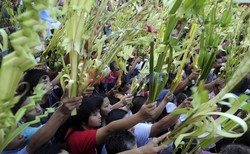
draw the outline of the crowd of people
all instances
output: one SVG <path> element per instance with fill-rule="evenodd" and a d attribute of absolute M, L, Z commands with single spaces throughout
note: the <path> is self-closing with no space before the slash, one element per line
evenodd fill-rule
<path fill-rule="evenodd" d="M 63 90 L 60 84 L 59 79 L 58 72 L 51 73 L 50 68 L 38 66 L 25 72 L 20 83 L 25 83 L 17 89 L 16 95 L 23 95 L 12 109 L 13 115 L 22 107 L 30 103 L 29 97 L 32 96 L 35 88 L 38 84 L 42 83 L 47 92 L 43 97 L 41 101 L 37 102 L 35 108 L 24 115 L 17 126 L 18 127 L 25 123 L 32 121 L 38 116 L 43 114 L 47 108 L 56 108 L 55 112 L 40 120 L 40 122 L 29 126 L 13 140 L 12 140 L 4 150 L 2 154 L 24 154 L 28 153 L 45 154 L 57 154 L 61 153 L 82 154 L 114 154 L 118 153 L 125 154 L 146 154 L 157 153 L 170 154 L 176 149 L 173 143 L 166 145 L 161 143 L 169 138 L 166 136 L 186 119 L 185 114 L 175 115 L 169 114 L 174 110 L 182 108 L 190 108 L 192 100 L 192 88 L 201 71 L 194 71 L 192 63 L 186 64 L 182 72 L 182 79 L 175 90 L 171 93 L 170 88 L 177 71 L 169 72 L 169 79 L 154 103 L 148 103 L 149 89 L 149 79 L 143 89 L 138 89 L 135 93 L 131 94 L 131 85 L 135 76 L 139 74 L 140 69 L 148 61 L 148 57 L 133 56 L 127 62 L 127 69 L 126 73 L 121 70 L 114 60 L 109 66 L 111 72 L 100 83 L 96 83 L 93 87 L 89 87 L 83 92 L 82 96 L 70 98 L 68 96 L 69 91 L 67 87 Z M 243 136 L 237 139 L 221 139 L 216 143 L 212 144 L 209 149 L 198 150 L 197 153 L 244 154 L 250 153 L 249 142 L 250 135 L 248 131 Z M 226 52 L 221 51 L 216 56 L 213 68 L 205 82 L 205 87 L 209 92 L 209 99 L 215 97 L 225 85 L 224 79 L 219 76 L 220 68 L 226 64 L 227 57 Z M 249 82 L 250 78 L 248 74 L 231 92 L 239 96 L 244 93 L 249 95 Z M 112 31 L 108 23 L 103 30 L 105 35 L 110 35 Z M 217 110 L 226 111 L 228 106 L 222 106 Z M 77 110 L 77 114 L 73 116 L 70 115 L 75 108 Z M 191 147 L 199 143 L 194 141 Z M 236 114 L 241 116 L 240 109 Z M 121 74 L 121 80 L 117 74 Z M 179 149 L 178 153 L 183 152 Z"/>
<path fill-rule="evenodd" d="M 128 73 L 123 75 L 121 84 L 118 89 L 117 84 L 118 77 L 111 75 L 121 71 L 114 61 L 110 65 L 111 72 L 104 80 L 111 77 L 113 82 L 103 82 L 87 89 L 82 96 L 69 99 L 67 87 L 64 92 L 60 86 L 58 76 L 51 80 L 46 69 L 38 68 L 34 68 L 25 72 L 21 82 L 26 82 L 30 86 L 24 87 L 19 87 L 17 94 L 22 94 L 25 90 L 25 93 L 12 110 L 15 115 L 19 108 L 29 104 L 29 96 L 31 96 L 37 84 L 43 83 L 47 92 L 41 101 L 36 103 L 35 108 L 24 115 L 19 125 L 34 120 L 36 116 L 42 115 L 46 108 L 51 107 L 57 107 L 56 111 L 48 117 L 41 119 L 40 123 L 29 126 L 8 145 L 3 153 L 56 153 L 68 152 L 74 154 L 86 153 L 90 154 L 99 153 L 155 153 L 159 152 L 166 153 L 172 153 L 175 148 L 173 144 L 167 145 L 158 144 L 166 138 L 167 133 L 174 129 L 186 119 L 185 115 L 171 115 L 170 113 L 176 109 L 191 107 L 190 102 L 192 101 L 190 89 L 193 85 L 193 81 L 199 76 L 199 71 L 192 71 L 192 65 L 187 64 L 183 72 L 183 79 L 172 94 L 169 89 L 175 74 L 171 74 L 167 83 L 159 95 L 155 103 L 147 103 L 149 93 L 147 86 L 141 92 L 137 92 L 133 95 L 129 94 L 133 78 L 131 77 L 138 73 L 137 67 L 131 68 L 140 64 L 144 60 L 138 57 L 134 57 L 128 69 Z M 209 98 L 215 97 L 224 85 L 224 80 L 217 77 L 216 71 L 218 67 L 223 65 L 222 61 L 223 57 L 218 56 L 211 74 L 211 80 L 206 82 L 205 86 L 210 92 Z M 232 92 L 238 95 L 243 93 L 247 93 L 249 86 L 249 78 L 246 77 Z M 208 150 L 212 152 L 218 151 L 226 143 L 232 143 L 232 141 L 222 140 Z M 237 140 L 242 144 L 248 145 L 249 132 L 247 132 L 243 137 Z M 229 145 L 230 148 L 245 151 L 249 152 L 249 148 L 245 148 L 238 145 Z M 70 117 L 71 111 L 77 107 L 77 115 Z M 223 105 L 220 109 L 224 109 Z"/>

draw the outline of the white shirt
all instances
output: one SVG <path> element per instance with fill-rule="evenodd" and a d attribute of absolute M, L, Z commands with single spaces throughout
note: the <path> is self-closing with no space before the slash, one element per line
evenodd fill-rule
<path fill-rule="evenodd" d="M 140 147 L 145 145 L 151 140 L 150 138 L 150 134 L 152 126 L 152 124 L 144 123 L 138 123 L 138 124 L 134 126 L 134 133 L 136 137 L 137 141 L 137 146 Z"/>
<path fill-rule="evenodd" d="M 172 102 L 168 102 L 166 106 L 166 109 L 167 113 L 170 113 L 175 110 L 177 106 L 173 103 Z M 181 114 L 179 119 L 182 121 L 182 122 L 186 120 L 186 115 L 185 114 Z"/>

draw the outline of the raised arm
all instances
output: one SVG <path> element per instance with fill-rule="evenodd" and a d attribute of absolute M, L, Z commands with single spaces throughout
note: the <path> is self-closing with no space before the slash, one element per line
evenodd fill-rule
<path fill-rule="evenodd" d="M 180 116 L 178 115 L 172 115 L 170 114 L 166 116 L 156 123 L 153 124 L 151 129 L 150 136 L 153 137 L 157 136 L 158 135 L 164 131 L 168 130 L 168 128 L 169 128 L 175 124 L 176 124 Z M 184 100 L 176 109 L 184 108 L 189 107 L 192 100 L 193 99 L 188 98 Z"/>
<path fill-rule="evenodd" d="M 60 76 L 58 74 L 51 82 L 53 86 L 55 86 L 60 83 Z"/>
<path fill-rule="evenodd" d="M 135 114 L 126 118 L 120 120 L 114 121 L 107 125 L 97 130 L 96 140 L 97 144 L 98 145 L 102 144 L 107 135 L 112 132 L 118 130 L 123 129 L 127 129 L 131 128 L 138 123 L 146 120 L 152 117 L 153 113 L 154 115 L 155 104 L 144 104 L 138 113 Z"/>
<path fill-rule="evenodd" d="M 198 77 L 200 73 L 199 71 L 194 71 L 196 72 L 192 72 L 189 76 L 179 83 L 175 91 L 174 90 L 174 94 L 177 94 L 181 92 L 185 89 L 186 85 L 187 87 L 190 82 Z"/>
<path fill-rule="evenodd" d="M 137 57 L 132 63 L 130 67 L 129 65 L 129 73 L 132 73 L 134 71 L 137 64 L 138 63 L 142 61 L 142 58 L 141 57 Z"/>
<path fill-rule="evenodd" d="M 129 96 L 124 96 L 120 101 L 113 105 L 112 105 L 111 109 L 113 110 L 114 109 L 118 109 L 127 105 L 132 102 L 133 98 L 133 96 L 131 95 L 127 95 Z"/>
<path fill-rule="evenodd" d="M 31 139 L 31 140 L 27 146 L 27 152 L 30 154 L 32 154 L 37 151 L 40 147 L 51 139 L 58 129 L 70 116 L 72 110 L 80 106 L 80 105 L 82 101 L 82 97 L 76 97 L 74 98 L 69 99 L 67 98 L 63 98 L 62 101 L 62 105 L 56 110 L 52 116 L 47 122 Z M 68 95 L 63 95 L 66 96 Z"/>
<path fill-rule="evenodd" d="M 211 82 L 204 85 L 205 88 L 209 90 L 210 90 L 216 86 L 219 86 L 224 84 L 224 79 L 220 78 L 218 78 L 216 79 Z"/>
<path fill-rule="evenodd" d="M 168 93 L 167 93 L 162 101 L 159 106 L 155 109 L 155 113 L 152 118 L 152 121 L 156 120 L 161 114 L 162 112 L 165 108 L 167 103 L 173 98 L 173 94 L 170 92 Z"/>

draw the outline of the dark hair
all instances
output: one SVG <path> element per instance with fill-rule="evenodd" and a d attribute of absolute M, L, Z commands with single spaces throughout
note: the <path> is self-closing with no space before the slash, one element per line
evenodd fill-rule
<path fill-rule="evenodd" d="M 29 93 L 30 94 L 33 92 L 33 88 L 38 84 L 40 79 L 45 75 L 49 75 L 48 74 L 45 70 L 39 69 L 32 69 L 28 71 L 27 71 L 24 76 L 23 78 L 23 82 L 27 82 L 29 86 L 28 94 Z"/>
<path fill-rule="evenodd" d="M 133 58 L 129 58 L 127 61 L 128 64 L 131 64 L 133 61 L 135 57 Z"/>
<path fill-rule="evenodd" d="M 37 154 L 57 154 L 62 152 L 62 150 L 70 151 L 69 150 L 69 146 L 68 148 L 67 144 L 62 144 L 56 143 L 58 144 L 46 144 L 34 153 Z"/>
<path fill-rule="evenodd" d="M 109 100 L 109 97 L 104 93 L 95 93 L 97 94 L 93 94 L 92 97 L 98 97 L 103 99 L 107 97 Z M 100 104 L 100 108 L 102 106 L 103 102 L 104 101 L 98 103 L 99 106 Z"/>
<path fill-rule="evenodd" d="M 110 104 L 113 105 L 120 101 L 121 100 L 113 96 L 110 97 L 108 97 L 110 101 Z"/>
<path fill-rule="evenodd" d="M 112 61 L 109 66 L 111 71 L 114 71 L 116 62 L 114 61 Z"/>
<path fill-rule="evenodd" d="M 127 111 L 120 109 L 115 109 L 110 112 L 108 114 L 105 120 L 106 120 L 106 124 L 108 125 L 110 123 L 114 121 L 119 120 L 125 117 L 127 113 Z"/>
<path fill-rule="evenodd" d="M 218 66 L 220 67 L 215 68 L 213 73 L 216 75 L 218 75 L 220 72 L 222 66 Z"/>
<path fill-rule="evenodd" d="M 74 130 L 83 130 L 82 127 L 82 123 L 86 124 L 86 125 L 88 124 L 88 120 L 91 114 L 92 113 L 96 112 L 99 108 L 100 109 L 103 102 L 104 97 L 96 95 L 92 95 L 88 97 L 85 97 L 82 99 L 82 103 L 78 110 L 77 111 L 77 115 L 71 117 L 71 125 Z"/>
<path fill-rule="evenodd" d="M 172 83 L 175 78 L 176 74 L 170 73 L 169 72 L 169 77 L 167 83 L 170 84 Z"/>
<path fill-rule="evenodd" d="M 177 106 L 181 104 L 187 97 L 184 93 L 179 93 L 176 97 Z"/>
<path fill-rule="evenodd" d="M 105 146 L 108 154 L 114 154 L 128 150 L 134 149 L 133 148 L 136 144 L 136 139 L 134 135 L 130 132 L 127 130 L 120 130 L 118 131 L 112 132 L 112 133 L 108 135 L 108 136 L 105 140 Z"/>
<path fill-rule="evenodd" d="M 235 93 L 244 93 L 248 88 L 249 83 L 249 79 L 247 77 L 243 78 L 233 89 L 232 92 Z"/>
<path fill-rule="evenodd" d="M 123 88 L 130 82 L 128 76 L 127 75 L 123 75 L 121 79 L 121 84 L 119 88 L 117 89 L 120 91 L 122 91 L 122 87 Z"/>
<path fill-rule="evenodd" d="M 225 147 L 223 148 L 222 149 L 219 154 L 250 154 L 250 148 L 248 146 L 236 144 L 230 144 Z"/>
<path fill-rule="evenodd" d="M 146 102 L 147 98 L 148 97 L 141 96 L 137 96 L 133 98 L 132 103 L 133 104 L 131 108 L 132 113 L 134 114 L 138 112 L 141 108 L 144 103 Z"/>

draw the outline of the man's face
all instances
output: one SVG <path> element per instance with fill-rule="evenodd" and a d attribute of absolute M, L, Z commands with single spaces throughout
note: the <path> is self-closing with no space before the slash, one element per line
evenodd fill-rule
<path fill-rule="evenodd" d="M 44 89 L 47 91 L 46 94 L 50 94 L 52 92 L 53 88 L 52 83 L 51 84 L 50 79 L 48 75 L 45 75 L 41 77 L 39 81 L 39 83 L 45 84 L 44 85 Z"/>

